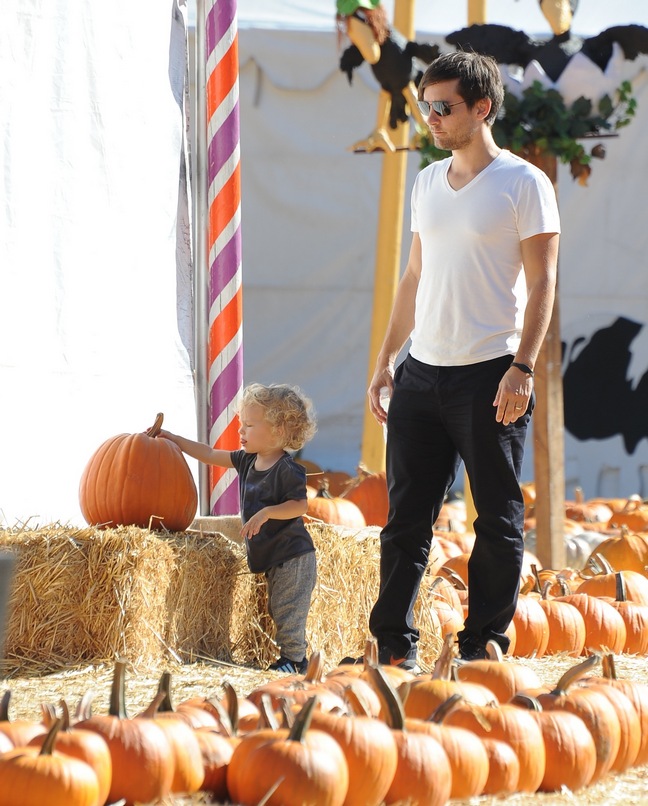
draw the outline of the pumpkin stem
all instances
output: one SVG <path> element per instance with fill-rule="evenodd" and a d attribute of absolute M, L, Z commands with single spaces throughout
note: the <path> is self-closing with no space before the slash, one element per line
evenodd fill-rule
<path fill-rule="evenodd" d="M 56 711 L 54 706 L 50 703 L 41 703 L 40 707 L 41 711 L 42 719 L 43 724 L 48 728 L 52 726 L 56 719 Z"/>
<path fill-rule="evenodd" d="M 449 632 L 444 638 L 441 651 L 435 663 L 432 678 L 442 680 L 450 680 L 453 657 L 453 649 L 456 636 Z"/>
<path fill-rule="evenodd" d="M 365 651 L 364 655 L 365 661 L 370 661 L 376 664 L 378 663 L 379 652 L 378 643 L 377 639 L 373 636 L 367 640 L 365 646 Z"/>
<path fill-rule="evenodd" d="M 323 659 L 320 651 L 316 650 L 312 654 L 309 660 L 305 674 L 303 678 L 303 683 L 320 683 L 323 678 Z"/>
<path fill-rule="evenodd" d="M 12 694 L 10 689 L 4 690 L 4 692 L 0 701 L 0 721 L 9 721 L 9 705 L 11 698 Z"/>
<path fill-rule="evenodd" d="M 487 659 L 493 661 L 499 662 L 503 662 L 504 658 L 502 650 L 499 644 L 491 639 L 487 642 L 486 647 Z"/>
<path fill-rule="evenodd" d="M 607 679 L 614 680 L 618 679 L 614 655 L 612 653 L 608 653 L 602 657 L 602 666 L 603 676 Z"/>
<path fill-rule="evenodd" d="M 158 713 L 159 707 L 164 697 L 164 692 L 157 692 L 153 699 L 147 707 L 142 713 L 138 715 L 139 718 L 143 718 L 154 719 L 157 713 Z"/>
<path fill-rule="evenodd" d="M 389 680 L 379 666 L 370 664 L 368 668 L 368 673 L 374 688 L 378 696 L 385 713 L 385 723 L 393 730 L 398 730 L 403 731 L 405 728 L 405 715 L 401 700 L 398 694 Z"/>
<path fill-rule="evenodd" d="M 594 653 L 580 663 L 567 670 L 562 676 L 551 693 L 558 696 L 564 694 L 572 684 L 582 677 L 602 659 L 598 654 Z"/>
<path fill-rule="evenodd" d="M 174 712 L 175 710 L 173 706 L 170 692 L 171 682 L 171 673 L 168 671 L 164 671 L 161 676 L 158 686 L 157 693 L 164 695 L 160 701 L 158 710 L 161 712 Z"/>
<path fill-rule="evenodd" d="M 260 716 L 258 726 L 259 729 L 264 728 L 269 728 L 273 730 L 277 730 L 279 725 L 272 707 L 272 701 L 270 697 L 267 693 L 263 693 L 260 700 L 259 709 Z"/>
<path fill-rule="evenodd" d="M 145 432 L 149 437 L 153 438 L 157 437 L 162 427 L 164 417 L 163 413 L 158 413 L 155 419 L 154 424 Z"/>
<path fill-rule="evenodd" d="M 234 728 L 231 722 L 228 712 L 218 700 L 213 698 L 207 700 L 211 708 L 212 708 L 217 712 L 219 721 L 220 721 L 222 728 L 228 736 L 236 736 L 238 731 L 238 722 L 236 730 Z M 237 704 L 237 710 L 238 708 L 238 702 Z"/>
<path fill-rule="evenodd" d="M 291 709 L 289 700 L 285 697 L 281 697 L 279 700 L 279 706 L 282 717 L 282 726 L 289 729 L 292 728 L 295 722 L 295 714 Z"/>
<path fill-rule="evenodd" d="M 356 686 L 353 682 L 344 687 L 344 698 L 350 708 L 353 715 L 370 716 L 371 714 L 369 705 L 365 696 Z"/>
<path fill-rule="evenodd" d="M 536 587 L 536 583 L 535 579 L 531 576 L 529 576 L 520 587 L 520 592 L 519 590 L 520 595 L 526 595 L 532 591 L 534 591 Z"/>
<path fill-rule="evenodd" d="M 70 714 L 68 705 L 66 700 L 62 698 L 59 703 L 61 710 L 61 730 L 65 731 L 70 729 Z"/>
<path fill-rule="evenodd" d="M 238 696 L 232 684 L 226 679 L 222 684 L 225 696 L 226 711 L 233 735 L 237 735 L 239 727 L 239 705 Z"/>
<path fill-rule="evenodd" d="M 627 602 L 627 592 L 625 579 L 622 572 L 615 572 L 615 598 L 617 602 Z"/>
<path fill-rule="evenodd" d="M 90 718 L 92 714 L 92 705 L 95 695 L 93 691 L 86 691 L 80 699 L 75 710 L 75 721 L 78 722 Z"/>
<path fill-rule="evenodd" d="M 50 728 L 44 740 L 39 753 L 39 756 L 52 755 L 53 750 L 56 737 L 62 725 L 62 719 L 56 719 Z"/>
<path fill-rule="evenodd" d="M 318 697 L 315 695 L 307 700 L 296 716 L 287 738 L 288 741 L 293 741 L 302 742 L 306 732 L 310 726 L 312 719 L 313 712 L 318 703 Z"/>
<path fill-rule="evenodd" d="M 452 569 L 446 566 L 442 566 L 439 573 L 446 577 L 453 585 L 457 590 L 464 591 L 468 589 L 463 579 Z"/>
<path fill-rule="evenodd" d="M 521 692 L 517 692 L 509 701 L 510 704 L 517 705 L 536 712 L 539 712 L 543 710 L 541 705 L 538 699 L 528 694 L 525 694 Z"/>
<path fill-rule="evenodd" d="M 539 570 L 536 564 L 531 564 L 531 569 L 535 582 L 535 586 L 534 590 L 538 591 L 542 591 L 542 585 L 539 573 Z"/>
<path fill-rule="evenodd" d="M 458 693 L 455 693 L 439 705 L 428 718 L 427 721 L 437 724 L 441 724 L 445 718 L 456 706 L 460 701 L 464 699 L 462 694 Z"/>
<path fill-rule="evenodd" d="M 609 574 L 614 573 L 614 569 L 610 563 L 605 556 L 597 552 L 595 555 L 601 569 L 601 573 Z"/>
<path fill-rule="evenodd" d="M 120 719 L 129 719 L 125 707 L 125 679 L 126 661 L 118 658 L 115 663 L 111 690 L 109 708 L 109 715 L 114 716 Z"/>
<path fill-rule="evenodd" d="M 547 580 L 544 584 L 542 588 L 541 595 L 542 599 L 546 601 L 548 599 L 549 595 L 549 591 L 551 590 L 552 584 L 551 580 Z"/>

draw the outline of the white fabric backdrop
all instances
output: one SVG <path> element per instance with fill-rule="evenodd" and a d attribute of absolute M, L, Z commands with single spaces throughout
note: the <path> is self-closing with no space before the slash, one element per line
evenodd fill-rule
<path fill-rule="evenodd" d="M 146 430 L 160 410 L 177 431 L 195 432 L 195 404 L 190 358 L 193 337 L 189 224 L 186 195 L 181 179 L 186 58 L 183 16 L 173 3 L 115 1 L 75 4 L 74 11 L 67 0 L 14 0 L 3 7 L 0 50 L 0 130 L 2 202 L 0 206 L 0 430 L 0 522 L 12 526 L 17 522 L 83 522 L 78 505 L 78 483 L 90 454 L 109 436 Z"/>
<path fill-rule="evenodd" d="M 188 218 L 182 181 L 183 129 L 181 112 L 184 59 L 180 20 L 173 21 L 173 2 L 83 4 L 71 15 L 66 1 L 11 0 L 4 5 L 0 39 L 0 122 L 2 203 L 0 217 L 0 523 L 66 521 L 82 523 L 77 500 L 78 481 L 91 452 L 113 434 L 144 430 L 161 410 L 170 428 L 190 435 L 196 428 L 191 362 L 193 332 Z M 376 84 L 365 64 L 350 87 L 336 66 L 339 56 L 333 24 L 334 1 L 240 0 L 241 116 L 245 380 L 296 382 L 315 399 L 321 429 L 305 455 L 327 467 L 352 471 L 359 460 L 371 315 L 381 155 L 353 155 L 345 149 L 372 129 L 376 112 Z M 605 141 L 609 156 L 596 164 L 587 190 L 574 183 L 566 169 L 561 170 L 559 194 L 565 228 L 561 258 L 561 316 L 566 340 L 583 335 L 622 314 L 645 325 L 648 315 L 645 208 L 648 155 L 644 142 L 648 116 L 648 90 L 642 78 L 637 83 L 638 117 L 618 138 Z M 566 436 L 566 471 L 569 484 L 581 483 L 588 494 L 611 494 L 635 491 L 648 495 L 648 439 L 629 457 L 618 438 L 583 441 Z M 648 5 L 642 0 L 582 0 L 574 27 L 586 35 L 626 21 L 648 25 Z M 534 0 L 489 0 L 489 19 L 539 34 L 548 32 Z M 465 24 L 464 3 L 418 2 L 417 30 L 446 33 Z M 646 338 L 634 342 L 630 372 L 641 378 L 648 362 Z M 414 153 L 408 157 L 407 198 L 419 163 Z M 408 242 L 409 214 L 405 214 L 404 245 Z M 528 456 L 526 477 L 532 477 L 532 456 Z"/>

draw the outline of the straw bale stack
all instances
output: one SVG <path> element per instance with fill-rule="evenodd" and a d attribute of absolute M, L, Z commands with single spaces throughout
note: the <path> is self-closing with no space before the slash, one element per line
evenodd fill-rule
<path fill-rule="evenodd" d="M 266 612 L 265 577 L 249 573 L 238 536 L 239 522 L 231 518 L 220 524 L 228 534 L 193 529 L 187 532 L 162 534 L 134 527 L 109 529 L 77 528 L 57 524 L 33 530 L 22 528 L 0 530 L 0 548 L 16 553 L 16 566 L 9 604 L 2 672 L 31 671 L 44 672 L 82 663 L 97 663 L 123 657 L 137 667 L 150 667 L 169 657 L 179 662 L 213 659 L 263 668 L 276 657 L 273 625 Z M 320 650 L 331 666 L 346 654 L 361 654 L 368 631 L 368 616 L 378 590 L 379 528 L 369 527 L 360 531 L 318 523 L 308 523 L 318 554 L 318 579 L 307 627 L 311 648 Z M 433 612 L 425 604 L 426 577 L 415 618 L 422 631 L 421 662 L 429 666 L 437 655 L 441 640 Z"/>

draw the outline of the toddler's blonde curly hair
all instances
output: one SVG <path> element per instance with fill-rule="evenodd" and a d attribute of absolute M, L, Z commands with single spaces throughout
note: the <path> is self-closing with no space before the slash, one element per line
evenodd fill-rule
<path fill-rule="evenodd" d="M 270 424 L 275 434 L 282 439 L 284 450 L 298 450 L 313 437 L 317 429 L 313 404 L 298 388 L 283 384 L 264 385 L 256 383 L 245 386 L 238 408 L 254 404 L 263 408 L 265 420 Z"/>

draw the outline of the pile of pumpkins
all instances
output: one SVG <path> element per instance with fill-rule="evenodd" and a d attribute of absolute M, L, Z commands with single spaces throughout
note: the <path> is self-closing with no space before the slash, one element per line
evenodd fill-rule
<path fill-rule="evenodd" d="M 454 636 L 447 637 L 433 673 L 416 675 L 401 668 L 378 665 L 376 643 L 368 640 L 363 664 L 341 664 L 325 674 L 320 653 L 313 653 L 306 674 L 278 676 L 241 697 L 227 682 L 222 697 L 194 697 L 172 706 L 170 673 L 164 673 L 148 708 L 136 717 L 128 717 L 124 701 L 125 663 L 116 662 L 108 714 L 93 714 L 88 697 L 82 698 L 73 716 L 66 703 L 42 706 L 42 721 L 9 720 L 7 691 L 0 716 L 0 805 L 5 806 L 101 806 L 113 803 L 151 803 L 168 796 L 208 792 L 213 802 L 286 806 L 371 806 L 404 802 L 417 806 L 442 806 L 452 799 L 581 789 L 609 775 L 648 763 L 648 684 L 617 679 L 613 655 L 591 654 L 564 674 L 553 688 L 544 687 L 532 668 L 491 652 L 487 660 L 460 662 L 455 659 Z"/>

